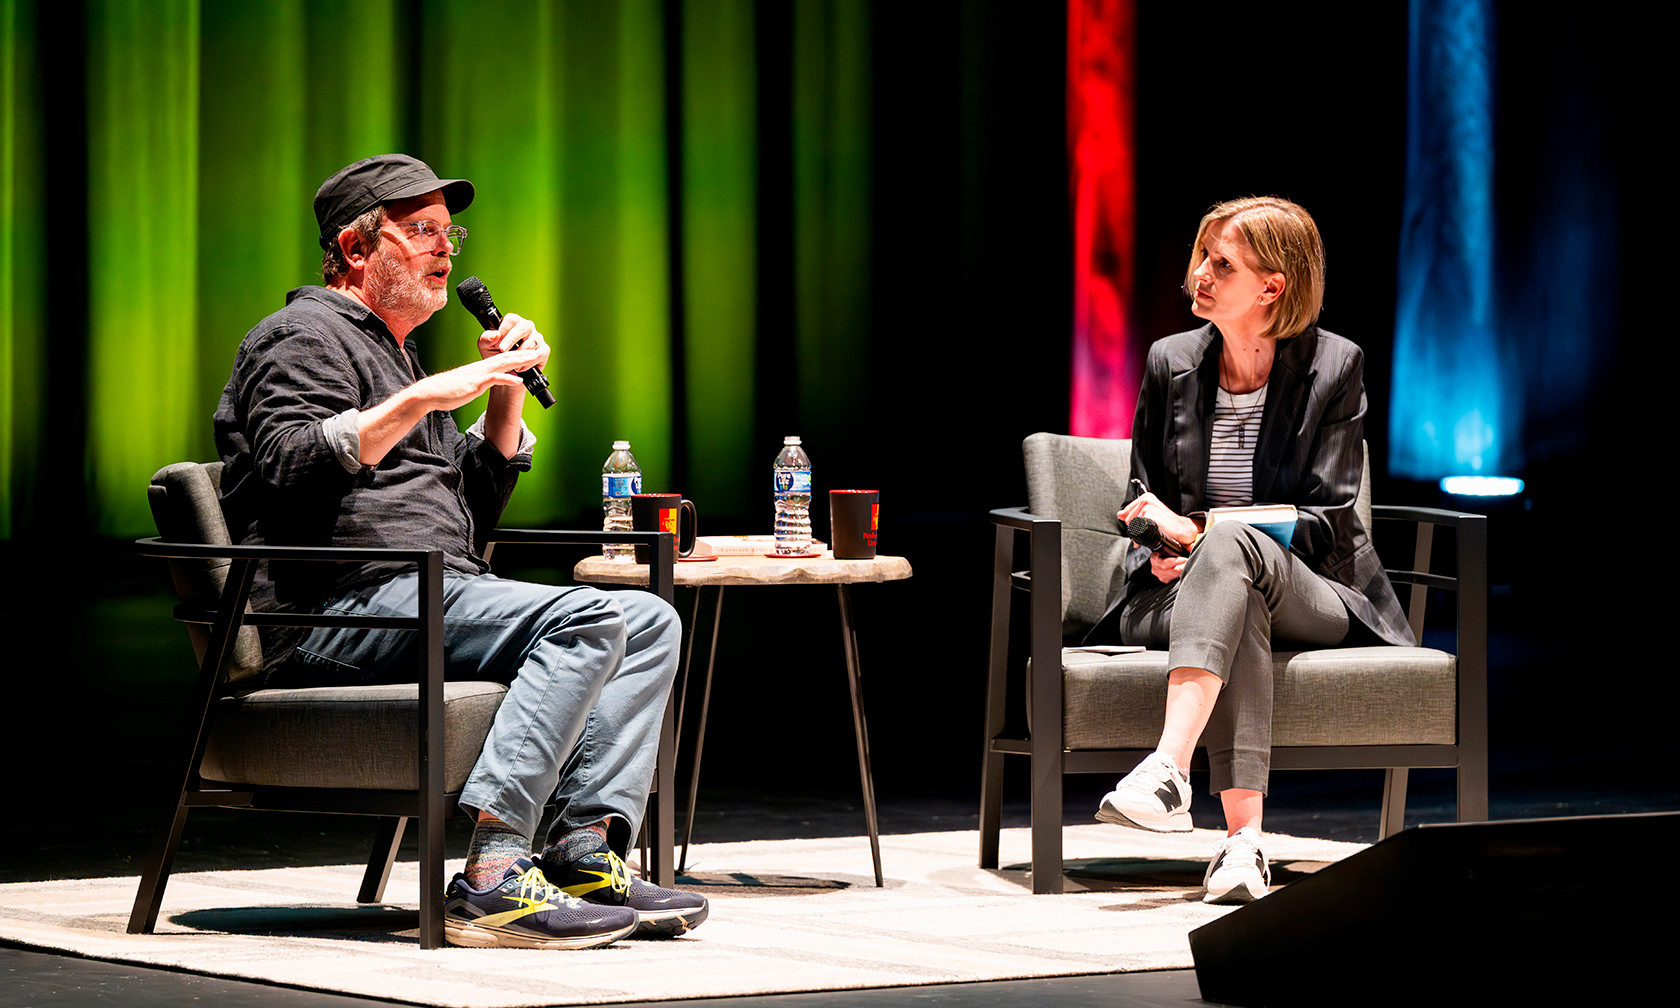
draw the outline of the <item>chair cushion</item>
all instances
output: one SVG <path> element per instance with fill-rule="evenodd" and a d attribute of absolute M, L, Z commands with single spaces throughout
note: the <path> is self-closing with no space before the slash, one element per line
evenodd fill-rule
<path fill-rule="evenodd" d="M 1416 745 L 1456 743 L 1456 657 L 1440 650 L 1417 647 L 1377 646 L 1274 653 L 1273 747 L 1329 745 Z M 1159 740 L 1167 683 L 1166 651 L 1148 651 L 1115 656 L 1064 650 L 1064 746 L 1071 750 L 1154 748 Z"/>
<path fill-rule="evenodd" d="M 209 744 L 200 771 L 206 780 L 254 786 L 412 790 L 418 789 L 418 687 L 414 684 L 267 689 L 217 702 Z M 445 784 L 447 792 L 459 792 L 477 760 L 492 721 L 507 688 L 495 682 L 453 681 L 445 683 Z"/>

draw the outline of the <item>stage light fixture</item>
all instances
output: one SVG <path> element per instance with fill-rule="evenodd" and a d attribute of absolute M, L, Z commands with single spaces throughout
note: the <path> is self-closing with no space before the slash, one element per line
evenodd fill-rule
<path fill-rule="evenodd" d="M 1452 495 L 1485 497 L 1502 496 L 1513 496 L 1522 492 L 1525 485 L 1522 479 L 1510 477 L 1470 475 L 1442 477 L 1439 484 L 1442 491 Z"/>

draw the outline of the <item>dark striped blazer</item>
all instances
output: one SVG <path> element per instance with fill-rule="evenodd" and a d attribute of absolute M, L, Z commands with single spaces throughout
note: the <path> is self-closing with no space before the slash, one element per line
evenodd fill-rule
<path fill-rule="evenodd" d="M 1384 642 L 1403 646 L 1415 643 L 1397 597 L 1354 507 L 1363 467 L 1363 421 L 1366 411 L 1362 349 L 1347 339 L 1315 327 L 1294 338 L 1278 342 L 1254 461 L 1253 498 L 1256 503 L 1290 503 L 1300 511 L 1291 549 L 1331 583 L 1357 621 Z M 1132 433 L 1131 474 L 1180 515 L 1203 510 L 1221 340 L 1217 327 L 1210 325 L 1161 339 L 1150 347 Z M 1128 582 L 1115 607 L 1135 588 L 1156 583 L 1148 569 L 1147 552 L 1139 548 L 1127 554 Z"/>

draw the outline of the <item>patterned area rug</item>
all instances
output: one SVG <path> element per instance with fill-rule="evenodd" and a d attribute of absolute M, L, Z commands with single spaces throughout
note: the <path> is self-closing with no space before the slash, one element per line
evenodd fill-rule
<path fill-rule="evenodd" d="M 354 904 L 361 866 L 206 872 L 173 876 L 155 936 L 124 934 L 136 878 L 0 884 L 0 936 L 26 945 L 100 958 L 423 1005 L 504 1008 L 880 987 L 1192 967 L 1187 934 L 1230 910 L 1200 903 L 1199 886 L 1206 859 L 1219 835 L 1209 830 L 1168 836 L 1094 825 L 1065 830 L 1068 893 L 1056 897 L 1031 895 L 1026 829 L 1004 830 L 1001 871 L 976 868 L 977 836 L 971 831 L 882 836 L 886 888 L 874 887 L 866 838 L 717 843 L 692 847 L 684 886 L 709 896 L 711 918 L 686 937 L 662 940 L 625 940 L 605 948 L 578 952 L 455 948 L 422 952 L 415 943 L 417 875 L 411 861 L 395 866 L 384 906 Z M 1276 886 L 1361 850 L 1363 845 L 1273 835 L 1268 845 Z"/>

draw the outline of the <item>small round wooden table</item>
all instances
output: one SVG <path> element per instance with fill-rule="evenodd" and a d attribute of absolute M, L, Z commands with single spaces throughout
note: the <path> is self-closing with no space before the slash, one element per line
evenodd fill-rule
<path fill-rule="evenodd" d="M 849 588 L 851 584 L 909 579 L 912 567 L 904 557 L 880 556 L 867 560 L 838 560 L 828 552 L 814 558 L 787 558 L 758 555 L 721 556 L 715 561 L 682 561 L 675 564 L 674 585 L 697 588 L 679 669 L 678 695 L 684 698 L 691 664 L 693 636 L 706 590 L 711 589 L 712 605 L 710 642 L 691 771 L 691 777 L 678 871 L 684 871 L 693 826 L 699 774 L 714 671 L 724 588 L 734 586 L 797 585 L 833 585 L 837 588 L 845 662 L 848 678 L 865 814 L 877 887 L 884 885 L 880 856 L 878 825 L 861 682 L 860 663 Z M 577 581 L 600 584 L 646 584 L 647 565 L 608 560 L 598 556 L 578 561 L 573 573 Z M 676 734 L 680 740 L 683 712 L 679 703 Z"/>

